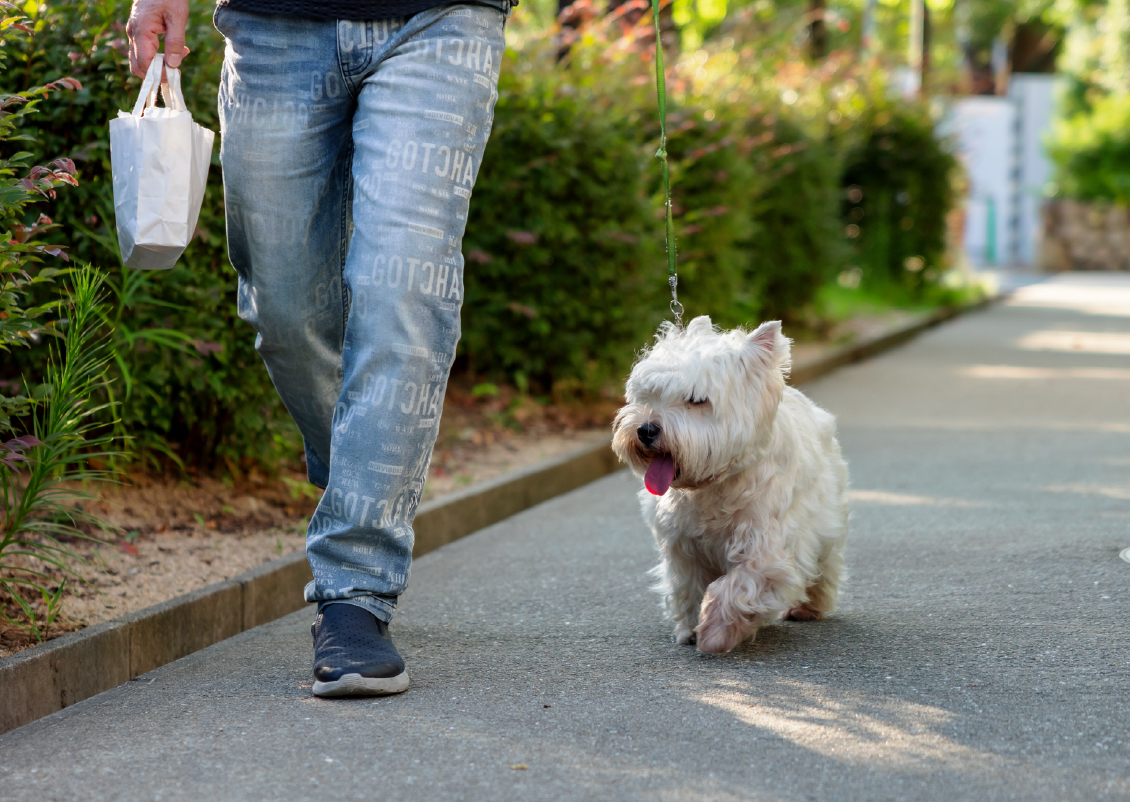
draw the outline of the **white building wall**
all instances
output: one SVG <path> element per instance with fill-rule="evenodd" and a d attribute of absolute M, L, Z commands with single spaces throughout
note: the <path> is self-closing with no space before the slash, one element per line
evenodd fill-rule
<path fill-rule="evenodd" d="M 1005 263 L 1009 257 L 1009 224 L 1012 216 L 1015 104 L 1008 98 L 992 96 L 969 96 L 954 101 L 949 127 L 956 139 L 957 155 L 965 168 L 969 182 L 964 235 L 964 250 L 972 264 L 982 266 Z M 989 229 L 990 220 L 994 222 L 991 233 Z"/>
<path fill-rule="evenodd" d="M 954 99 L 942 132 L 955 138 L 957 154 L 966 171 L 969 182 L 963 247 L 967 257 L 975 266 L 1000 265 L 1033 265 L 1036 261 L 1042 227 L 1041 206 L 1044 188 L 1050 179 L 1051 169 L 1043 144 L 1049 133 L 1054 112 L 1055 75 L 1014 73 L 1011 77 L 1008 96 L 968 96 Z M 988 229 L 990 202 L 993 208 L 995 240 L 991 249 Z"/>
<path fill-rule="evenodd" d="M 1052 167 L 1045 153 L 1044 142 L 1049 134 L 1055 111 L 1056 76 L 1048 74 L 1014 74 L 1010 80 L 1009 97 L 1017 106 L 1017 141 L 1016 146 L 1017 164 L 1016 207 L 1014 211 L 1016 225 L 1015 246 L 1012 256 L 1013 263 L 1032 265 L 1036 261 L 1042 228 L 1041 207 L 1045 187 L 1051 179 Z"/>

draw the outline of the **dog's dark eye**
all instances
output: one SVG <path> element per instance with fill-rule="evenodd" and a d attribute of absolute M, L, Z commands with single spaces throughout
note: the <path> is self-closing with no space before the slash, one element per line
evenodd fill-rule
<path fill-rule="evenodd" d="M 700 399 L 691 398 L 687 400 L 687 403 L 694 406 L 700 406 L 708 403 L 709 399 L 704 397 Z"/>

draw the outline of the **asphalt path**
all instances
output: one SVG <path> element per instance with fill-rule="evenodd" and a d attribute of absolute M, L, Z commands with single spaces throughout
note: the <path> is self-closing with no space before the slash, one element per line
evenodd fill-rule
<path fill-rule="evenodd" d="M 622 472 L 530 510 L 420 559 L 392 630 L 409 664 L 413 687 L 403 696 L 371 700 L 321 700 L 311 697 L 309 610 L 259 627 L 0 738 L 0 800 L 715 800 L 1130 800 L 1130 566 L 1117 555 L 1130 544 L 1130 281 L 1126 276 L 1074 275 L 1022 289 L 1013 302 L 960 318 L 874 360 L 846 368 L 804 389 L 837 416 L 854 487 L 848 578 L 838 614 L 825 622 L 766 626 L 755 643 L 716 659 L 675 645 L 645 574 L 656 558 L 633 497 L 639 482 Z"/>

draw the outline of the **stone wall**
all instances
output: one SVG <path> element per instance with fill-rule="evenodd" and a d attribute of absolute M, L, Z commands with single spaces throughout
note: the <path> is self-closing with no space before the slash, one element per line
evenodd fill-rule
<path fill-rule="evenodd" d="M 1105 203 L 1065 200 L 1046 201 L 1043 211 L 1043 237 L 1040 259 L 1042 269 L 1054 271 L 1077 270 L 1130 270 L 1130 208 Z"/>

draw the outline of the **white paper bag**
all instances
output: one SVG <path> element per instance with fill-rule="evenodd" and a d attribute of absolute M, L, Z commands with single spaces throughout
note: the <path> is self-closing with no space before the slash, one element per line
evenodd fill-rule
<path fill-rule="evenodd" d="M 182 95 L 179 69 L 166 69 L 168 83 L 160 86 L 165 108 L 155 106 L 164 58 L 158 53 L 150 66 L 132 113 L 122 111 L 109 123 L 116 224 L 122 259 L 127 266 L 142 269 L 171 269 L 184 251 L 195 230 L 205 190 L 215 133 L 193 122 Z"/>

